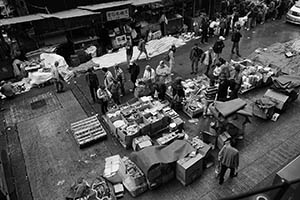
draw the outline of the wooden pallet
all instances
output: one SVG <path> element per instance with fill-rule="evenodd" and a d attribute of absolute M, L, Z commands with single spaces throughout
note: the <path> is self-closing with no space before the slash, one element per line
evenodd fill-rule
<path fill-rule="evenodd" d="M 87 145 L 92 143 L 107 136 L 107 134 L 97 117 L 99 115 L 94 115 L 94 116 L 75 122 L 71 124 L 71 129 L 74 137 L 76 141 L 80 148 Z"/>

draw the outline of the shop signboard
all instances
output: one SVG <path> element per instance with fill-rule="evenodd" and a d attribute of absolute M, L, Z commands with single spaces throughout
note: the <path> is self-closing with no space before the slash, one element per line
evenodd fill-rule
<path fill-rule="evenodd" d="M 127 8 L 125 9 L 118 10 L 112 11 L 107 11 L 106 14 L 107 21 L 111 21 L 116 20 L 129 18 L 129 9 Z"/>

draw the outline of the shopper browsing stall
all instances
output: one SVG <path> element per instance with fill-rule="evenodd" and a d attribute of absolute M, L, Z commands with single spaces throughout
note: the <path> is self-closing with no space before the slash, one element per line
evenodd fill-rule
<path fill-rule="evenodd" d="M 152 66 L 148 65 L 145 67 L 144 75 L 143 73 L 143 79 L 146 81 L 150 81 L 151 83 L 155 83 L 156 74 L 154 69 L 150 67 Z"/>
<path fill-rule="evenodd" d="M 104 87 L 106 86 L 101 85 L 97 91 L 97 96 L 100 101 L 101 107 L 101 111 L 104 116 L 108 110 L 108 104 L 110 97 L 111 99 L 111 93 Z"/>
<path fill-rule="evenodd" d="M 219 37 L 219 38 L 215 43 L 213 47 L 214 52 L 216 55 L 216 59 L 217 59 L 219 58 L 221 53 L 222 53 L 223 48 L 225 47 L 224 42 L 225 38 L 222 36 Z"/>
<path fill-rule="evenodd" d="M 195 43 L 193 48 L 191 50 L 190 55 L 190 59 L 192 63 L 191 64 L 192 71 L 191 74 L 197 74 L 198 72 L 198 67 L 199 61 L 203 53 L 203 50 L 199 48 L 198 43 Z"/>
<path fill-rule="evenodd" d="M 134 91 L 135 87 L 136 87 L 135 84 L 138 76 L 140 72 L 140 68 L 138 64 L 136 62 L 132 61 L 131 60 L 129 67 L 130 78 L 133 84 L 133 90 L 130 91 Z"/>
<path fill-rule="evenodd" d="M 114 78 L 111 72 L 106 68 L 102 68 L 102 70 L 104 73 L 104 84 L 105 88 L 109 90 L 111 89 L 111 85 L 113 84 Z"/>
<path fill-rule="evenodd" d="M 230 97 L 231 99 L 235 99 L 238 98 L 238 94 L 242 84 L 242 80 L 241 67 L 239 64 L 235 64 L 234 69 L 235 67 L 235 73 L 233 77 L 234 78 L 229 81 L 231 82 L 230 85 L 231 93 Z"/>
<path fill-rule="evenodd" d="M 171 70 L 170 67 L 167 66 L 164 61 L 160 61 L 159 65 L 157 66 L 156 71 L 157 78 L 158 80 L 163 82 L 165 83 L 170 80 L 167 79 L 169 78 L 171 74 Z"/>
<path fill-rule="evenodd" d="M 203 114 L 204 119 L 207 115 L 209 106 L 217 99 L 218 89 L 217 85 L 216 87 L 215 85 L 215 81 L 214 79 L 210 79 L 210 83 L 209 87 L 206 88 L 205 92 L 205 96 L 204 100 L 205 106 Z"/>
<path fill-rule="evenodd" d="M 99 85 L 99 81 L 97 76 L 93 71 L 91 68 L 89 68 L 85 76 L 87 84 L 88 84 L 90 91 L 91 96 L 94 103 L 96 102 L 96 93 Z"/>
<path fill-rule="evenodd" d="M 205 75 L 209 76 L 209 73 L 211 69 L 211 67 L 213 64 L 215 60 L 215 56 L 213 50 L 213 49 L 211 46 L 207 51 L 203 53 L 201 60 L 201 61 L 203 65 L 203 70 Z"/>
<path fill-rule="evenodd" d="M 113 83 L 112 83 L 110 91 L 111 91 L 112 98 L 115 104 L 119 105 L 121 104 L 120 99 L 120 84 L 117 80 L 113 80 Z"/>
<path fill-rule="evenodd" d="M 226 77 L 224 73 L 221 73 L 219 79 L 219 83 L 217 97 L 217 101 L 223 101 L 221 102 L 227 101 L 228 97 L 227 99 L 228 93 L 228 89 L 230 85 L 229 81 Z"/>
<path fill-rule="evenodd" d="M 115 80 L 117 80 L 120 86 L 121 94 L 122 95 L 124 96 L 125 94 L 125 86 L 124 88 L 125 80 L 125 75 L 123 71 L 118 64 L 117 66 L 116 64 L 115 69 Z"/>
<path fill-rule="evenodd" d="M 181 109 L 183 99 L 185 98 L 185 93 L 182 83 L 182 78 L 180 77 L 176 77 L 172 85 L 172 91 L 173 101 L 172 103 L 174 108 L 177 109 Z"/>

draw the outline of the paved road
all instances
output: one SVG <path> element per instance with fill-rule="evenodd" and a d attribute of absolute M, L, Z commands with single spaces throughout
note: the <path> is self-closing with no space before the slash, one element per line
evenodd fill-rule
<path fill-rule="evenodd" d="M 29 180 L 33 196 L 37 199 L 58 199 L 62 199 L 65 190 L 78 176 L 83 176 L 89 179 L 94 175 L 103 172 L 104 158 L 110 155 L 117 154 L 125 155 L 129 153 L 122 148 L 115 139 L 109 136 L 107 140 L 83 150 L 79 150 L 70 137 L 65 131 L 69 123 L 93 114 L 100 111 L 100 105 L 90 103 L 90 96 L 83 77 L 78 77 L 75 84 L 69 86 L 69 91 L 61 94 L 49 93 L 54 87 L 48 87 L 31 91 L 6 104 L 10 109 L 19 105 L 23 110 L 14 118 L 6 112 L 6 122 L 16 122 L 16 131 L 11 131 L 6 136 L 6 143 L 13 166 L 16 185 L 21 187 L 17 191 L 18 197 L 30 196 L 30 192 L 27 187 L 22 188 L 25 182 Z M 175 180 L 153 191 L 149 191 L 137 198 L 146 200 L 157 199 L 215 199 L 247 191 L 253 188 L 258 184 L 263 185 L 269 183 L 274 173 L 300 153 L 300 138 L 299 134 L 300 120 L 298 116 L 300 112 L 300 103 L 298 99 L 276 122 L 263 121 L 253 117 L 252 124 L 247 129 L 245 140 L 238 145 L 241 154 L 241 164 L 238 177 L 232 180 L 226 180 L 223 186 L 219 186 L 214 176 L 213 168 L 207 169 L 201 177 L 189 186 L 185 187 Z M 266 47 L 276 42 L 284 42 L 300 36 L 299 27 L 276 21 L 259 26 L 253 31 L 243 32 L 243 38 L 241 44 L 241 54 L 245 57 L 259 47 Z M 189 51 L 194 42 L 191 42 L 177 50 L 176 55 L 176 61 L 175 74 L 186 78 L 190 77 L 190 63 L 188 59 Z M 48 102 L 42 113 L 31 110 L 25 107 L 31 98 L 41 95 L 47 96 Z M 205 129 L 209 119 L 201 119 L 199 124 L 187 124 L 187 132 L 191 135 L 198 135 L 200 129 Z M 248 101 L 260 96 L 266 89 L 261 89 L 242 96 Z M 145 65 L 149 63 L 153 67 L 157 65 L 162 56 L 158 56 L 148 61 L 139 61 L 143 71 Z M 229 59 L 231 43 L 229 39 L 225 43 L 224 58 Z M 98 155 L 93 160 L 89 156 L 94 153 Z M 56 185 L 60 180 L 66 180 L 62 185 Z M 19 156 L 24 157 L 27 169 L 23 166 L 24 162 Z M 127 193 L 124 199 L 133 199 Z M 205 50 L 212 44 L 201 46 Z M 103 76 L 102 72 L 97 72 L 101 80 Z M 132 96 L 129 95 L 123 99 L 124 102 Z M 16 174 L 17 170 L 22 168 L 22 173 Z M 86 159 L 89 163 L 82 163 Z M 29 178 L 26 178 L 27 173 Z"/>

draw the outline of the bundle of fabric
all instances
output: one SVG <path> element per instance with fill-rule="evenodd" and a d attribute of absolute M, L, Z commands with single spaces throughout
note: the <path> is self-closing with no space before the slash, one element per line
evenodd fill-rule
<path fill-rule="evenodd" d="M 273 82 L 272 89 L 276 90 L 277 91 L 281 92 L 285 94 L 289 94 L 293 92 L 294 91 L 298 90 L 300 86 L 300 76 L 286 75 L 285 76 L 275 77 L 273 78 Z"/>
<path fill-rule="evenodd" d="M 256 100 L 255 103 L 259 108 L 263 109 L 267 109 L 273 107 L 278 103 L 276 102 L 272 99 L 267 97 L 263 97 L 261 98 Z"/>

